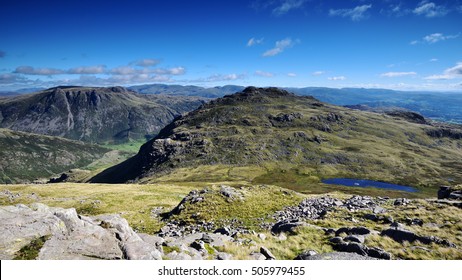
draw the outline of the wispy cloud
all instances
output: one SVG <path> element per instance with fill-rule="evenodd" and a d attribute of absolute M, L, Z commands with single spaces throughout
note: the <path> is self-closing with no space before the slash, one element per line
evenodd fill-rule
<path fill-rule="evenodd" d="M 20 66 L 16 68 L 16 69 L 13 73 L 19 74 L 34 75 L 44 75 L 48 76 L 53 75 L 64 74 L 67 72 L 65 71 L 60 69 L 52 68 L 36 68 L 29 66 Z"/>
<path fill-rule="evenodd" d="M 255 75 L 262 77 L 272 77 L 275 75 L 272 73 L 259 70 L 257 70 L 256 72 L 255 70 Z"/>
<path fill-rule="evenodd" d="M 332 16 L 338 16 L 350 18 L 354 21 L 358 21 L 363 19 L 367 17 L 366 14 L 367 10 L 369 10 L 372 6 L 372 4 L 370 4 L 366 5 L 358 6 L 352 9 L 330 9 L 329 11 L 329 15 Z"/>
<path fill-rule="evenodd" d="M 388 73 L 383 73 L 379 76 L 384 77 L 393 78 L 398 77 L 413 76 L 418 74 L 415 72 L 386 72 Z"/>
<path fill-rule="evenodd" d="M 0 49 L 0 58 L 4 58 L 6 56 L 6 52 L 5 51 L 1 51 Z"/>
<path fill-rule="evenodd" d="M 9 73 L 5 73 L 7 74 L 0 74 L 0 84 L 12 84 L 20 82 L 22 83 L 23 82 L 27 80 L 23 77 L 22 76 Z"/>
<path fill-rule="evenodd" d="M 428 61 L 430 62 L 436 62 L 440 60 L 436 58 L 435 58 L 433 58 Z"/>
<path fill-rule="evenodd" d="M 277 16 L 280 16 L 285 14 L 289 12 L 290 10 L 297 9 L 303 6 L 306 1 L 307 3 L 307 0 L 283 0 L 278 3 L 278 6 L 272 10 L 272 13 Z"/>
<path fill-rule="evenodd" d="M 287 76 L 291 77 L 295 77 L 298 75 L 295 73 L 289 72 L 291 73 L 287 73 Z"/>
<path fill-rule="evenodd" d="M 291 38 L 287 38 L 279 41 L 276 41 L 275 46 L 275 47 L 263 53 L 262 56 L 267 57 L 274 56 L 278 54 L 283 52 L 284 50 L 293 46 L 297 41 L 294 42 Z"/>
<path fill-rule="evenodd" d="M 439 17 L 446 15 L 448 13 L 448 9 L 444 6 L 440 5 L 436 5 L 434 2 L 430 2 L 426 0 L 421 2 L 420 2 L 413 11 L 414 14 L 424 16 L 428 18 Z"/>
<path fill-rule="evenodd" d="M 326 79 L 333 81 L 342 81 L 348 79 L 344 76 L 335 76 L 333 77 L 329 77 Z"/>
<path fill-rule="evenodd" d="M 325 71 L 316 71 L 311 74 L 314 76 L 318 76 L 322 75 L 326 73 Z"/>
<path fill-rule="evenodd" d="M 424 36 L 420 41 L 418 40 L 414 40 L 409 43 L 412 45 L 416 45 L 420 43 L 433 44 L 438 42 L 447 40 L 459 38 L 460 34 L 450 35 L 445 35 L 441 33 L 434 33 Z"/>
<path fill-rule="evenodd" d="M 84 66 L 80 67 L 72 68 L 67 71 L 68 74 L 100 74 L 105 72 L 106 70 L 106 66 L 104 65 L 99 65 L 97 66 Z"/>
<path fill-rule="evenodd" d="M 249 41 L 247 43 L 247 47 L 251 47 L 256 45 L 264 43 L 263 42 L 264 38 L 257 39 L 253 37 L 254 38 L 249 39 Z"/>
<path fill-rule="evenodd" d="M 431 44 L 434 43 L 450 39 L 454 39 L 458 37 L 459 37 L 460 34 L 454 35 L 448 35 L 446 36 L 441 33 L 433 33 L 435 34 L 431 34 L 424 37 L 423 40 Z"/>
<path fill-rule="evenodd" d="M 161 69 L 154 69 L 150 72 L 153 73 L 164 75 L 181 75 L 185 74 L 186 70 L 184 67 L 172 67 L 174 68 L 165 69 L 159 68 Z"/>
<path fill-rule="evenodd" d="M 462 62 L 458 62 L 456 65 L 456 66 L 446 69 L 443 73 L 443 74 L 436 75 L 432 75 L 424 78 L 424 79 L 429 80 L 446 80 L 455 79 L 457 78 L 462 79 Z"/>
<path fill-rule="evenodd" d="M 156 65 L 160 63 L 160 60 L 148 58 L 147 59 L 143 59 L 131 62 L 130 65 L 134 65 L 142 67 L 151 67 Z"/>
<path fill-rule="evenodd" d="M 237 74 L 233 73 L 231 74 L 215 74 L 208 77 L 207 78 L 198 80 L 197 82 L 209 82 L 228 81 L 233 81 L 246 78 L 246 75 L 244 74 Z"/>

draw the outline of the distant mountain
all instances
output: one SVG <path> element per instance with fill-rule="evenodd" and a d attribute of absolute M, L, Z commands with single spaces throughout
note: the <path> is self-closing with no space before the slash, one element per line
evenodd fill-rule
<path fill-rule="evenodd" d="M 6 129 L 0 129 L 0 183 L 15 183 L 30 182 L 36 179 L 43 178 L 47 179 L 55 175 L 73 168 L 80 168 L 88 165 L 93 162 L 98 160 L 111 151 L 105 148 L 81 142 L 55 137 L 19 132 Z"/>
<path fill-rule="evenodd" d="M 62 137 L 95 143 L 113 142 L 118 143 L 136 139 L 148 139 L 157 134 L 161 128 L 183 113 L 193 110 L 205 102 L 205 98 L 191 97 L 163 96 L 151 97 L 139 94 L 121 87 L 100 88 L 78 87 L 57 87 L 35 93 L 0 99 L 0 127 L 14 130 Z"/>
<path fill-rule="evenodd" d="M 399 107 L 420 113 L 428 118 L 441 121 L 458 123 L 462 123 L 462 110 L 459 109 L 462 105 L 462 93 L 426 92 L 399 91 L 380 89 L 346 88 L 341 89 L 308 87 L 306 88 L 288 88 L 286 89 L 300 95 L 310 95 L 315 97 L 322 101 L 338 105 L 356 105 L 361 104 L 373 107 Z"/>
<path fill-rule="evenodd" d="M 171 85 L 159 84 L 153 84 L 149 85 L 132 86 L 128 88 L 142 94 L 161 94 L 174 95 L 193 96 L 197 96 L 209 98 L 214 98 L 221 97 L 225 95 L 234 93 L 240 91 L 244 89 L 242 86 L 228 85 L 220 87 L 204 88 L 205 87 L 191 86 Z"/>
<path fill-rule="evenodd" d="M 312 97 L 298 96 L 281 89 L 250 87 L 241 92 L 211 101 L 192 112 L 178 118 L 162 130 L 157 137 L 143 145 L 137 155 L 95 176 L 93 182 L 117 183 L 131 181 L 146 180 L 182 170 L 180 174 L 191 174 L 199 176 L 201 169 L 207 177 L 214 167 L 223 166 L 237 167 L 243 174 L 254 167 L 266 170 L 269 183 L 283 176 L 295 184 L 299 180 L 317 180 L 328 177 L 348 177 L 380 180 L 431 188 L 451 181 L 462 182 L 462 130 L 460 126 L 437 126 L 415 121 L 420 118 L 416 115 L 388 115 L 354 110 L 323 103 Z M 277 170 L 294 167 L 298 175 L 285 175 Z M 225 182 L 229 174 L 225 173 L 220 175 Z M 182 177 L 173 175 L 177 180 Z"/>

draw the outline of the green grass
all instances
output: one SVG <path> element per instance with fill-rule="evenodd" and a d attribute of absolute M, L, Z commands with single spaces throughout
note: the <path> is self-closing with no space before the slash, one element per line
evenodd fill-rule
<path fill-rule="evenodd" d="M 113 150 L 117 150 L 127 152 L 133 155 L 137 153 L 142 145 L 148 141 L 145 139 L 135 139 L 137 140 L 132 140 L 128 142 L 119 144 L 109 144 L 109 143 L 100 145 L 102 146 L 109 149 Z"/>

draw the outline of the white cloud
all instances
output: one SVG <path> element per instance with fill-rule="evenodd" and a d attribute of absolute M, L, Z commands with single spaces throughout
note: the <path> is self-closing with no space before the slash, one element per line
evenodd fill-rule
<path fill-rule="evenodd" d="M 134 74 L 138 71 L 133 67 L 127 66 L 119 66 L 121 67 L 117 67 L 110 70 L 110 73 L 116 75 L 129 75 Z"/>
<path fill-rule="evenodd" d="M 433 58 L 428 61 L 430 62 L 436 62 L 440 60 L 436 58 L 435 58 Z"/>
<path fill-rule="evenodd" d="M 48 76 L 61 74 L 65 74 L 67 72 L 65 71 L 60 69 L 50 68 L 35 68 L 31 66 L 21 66 L 16 68 L 16 69 L 13 73 L 19 74 L 32 75 L 44 75 Z"/>
<path fill-rule="evenodd" d="M 155 59 L 151 59 L 147 58 L 149 59 L 143 59 L 131 62 L 130 65 L 134 65 L 142 67 L 151 67 L 156 65 L 160 63 L 160 60 Z"/>
<path fill-rule="evenodd" d="M 106 70 L 106 66 L 104 65 L 99 65 L 97 66 L 84 66 L 80 67 L 72 68 L 67 71 L 68 74 L 100 74 L 105 72 Z"/>
<path fill-rule="evenodd" d="M 274 56 L 282 52 L 286 49 L 292 47 L 295 43 L 291 38 L 287 38 L 279 41 L 276 41 L 275 46 L 275 47 L 265 52 L 261 55 L 265 57 Z"/>
<path fill-rule="evenodd" d="M 434 33 L 423 37 L 423 39 L 424 41 L 431 44 L 434 43 L 450 39 L 454 39 L 458 37 L 459 37 L 460 34 L 454 35 L 448 35 L 446 36 L 441 33 Z"/>
<path fill-rule="evenodd" d="M 0 74 L 0 84 L 8 84 L 21 83 L 25 81 L 26 79 L 23 77 L 19 75 L 8 73 L 4 74 Z"/>
<path fill-rule="evenodd" d="M 449 35 L 445 35 L 441 33 L 432 33 L 434 34 L 430 34 L 423 37 L 421 41 L 417 40 L 411 41 L 410 43 L 411 45 L 415 45 L 420 43 L 433 44 L 438 42 L 447 40 L 451 39 L 455 39 L 459 37 L 460 35 L 461 34 Z"/>
<path fill-rule="evenodd" d="M 115 75 L 134 75 L 149 74 L 170 75 L 181 75 L 185 73 L 185 68 L 181 67 L 176 67 L 168 69 L 158 68 L 159 69 L 136 68 L 129 66 L 119 66 L 121 67 L 117 67 L 110 70 L 109 73 Z"/>
<path fill-rule="evenodd" d="M 259 70 L 257 70 L 256 72 L 255 70 L 255 75 L 263 77 L 272 77 L 275 75 L 272 73 Z"/>
<path fill-rule="evenodd" d="M 440 5 L 440 6 L 435 4 L 435 3 L 425 0 L 425 1 L 420 2 L 417 6 L 413 11 L 414 14 L 424 16 L 428 18 L 438 17 L 446 15 L 448 11 L 445 6 Z"/>
<path fill-rule="evenodd" d="M 338 10 L 330 9 L 329 11 L 329 15 L 331 16 L 335 16 L 348 17 L 352 19 L 350 20 L 357 21 L 366 18 L 365 12 L 373 6 L 370 4 L 366 5 L 358 6 L 352 9 L 336 9 Z"/>
<path fill-rule="evenodd" d="M 186 71 L 184 67 L 173 67 L 175 68 L 165 69 L 153 69 L 151 72 L 153 73 L 165 75 L 181 75 L 185 74 Z"/>
<path fill-rule="evenodd" d="M 318 76 L 322 75 L 326 73 L 325 71 L 316 71 L 311 74 L 314 76 Z"/>
<path fill-rule="evenodd" d="M 257 39 L 253 37 L 254 38 L 249 39 L 249 41 L 247 43 L 247 47 L 251 47 L 255 45 L 262 44 L 264 39 L 264 38 Z"/>
<path fill-rule="evenodd" d="M 289 72 L 291 73 L 287 73 L 287 76 L 291 77 L 295 77 L 298 75 L 295 73 Z"/>
<path fill-rule="evenodd" d="M 341 81 L 346 80 L 346 77 L 344 76 L 336 76 L 332 77 L 328 77 L 327 79 L 333 81 Z"/>
<path fill-rule="evenodd" d="M 445 80 L 458 79 L 462 79 L 462 62 L 458 62 L 456 65 L 456 66 L 446 69 L 443 73 L 443 74 L 432 75 L 424 78 L 424 79 L 429 80 Z"/>
<path fill-rule="evenodd" d="M 231 74 L 215 74 L 208 77 L 207 78 L 198 80 L 198 82 L 208 82 L 227 81 L 232 81 L 246 78 L 246 75 L 244 74 L 237 74 L 233 73 Z"/>
<path fill-rule="evenodd" d="M 413 76 L 418 74 L 415 72 L 386 72 L 388 73 L 383 73 L 379 76 L 384 77 L 386 77 L 391 78 L 398 77 Z"/>
<path fill-rule="evenodd" d="M 280 16 L 285 14 L 291 10 L 296 9 L 302 7 L 305 2 L 307 2 L 307 0 L 282 0 L 280 4 L 275 8 L 273 9 L 272 13 L 277 16 Z"/>

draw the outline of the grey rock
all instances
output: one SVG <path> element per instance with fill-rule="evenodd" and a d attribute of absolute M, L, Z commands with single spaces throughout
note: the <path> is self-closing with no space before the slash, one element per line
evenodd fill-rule
<path fill-rule="evenodd" d="M 216 255 L 215 259 L 218 260 L 232 260 L 232 257 L 234 257 L 230 254 L 222 252 L 218 252 Z"/>
<path fill-rule="evenodd" d="M 305 260 L 375 260 L 377 259 L 367 256 L 365 256 L 354 253 L 342 252 L 330 252 L 332 253 L 328 253 L 318 254 L 305 258 Z"/>
<path fill-rule="evenodd" d="M 334 237 L 330 239 L 329 238 L 329 242 L 334 243 L 332 244 L 337 244 L 344 243 L 343 239 L 340 237 Z"/>
<path fill-rule="evenodd" d="M 277 223 L 271 228 L 271 232 L 276 233 L 276 234 L 279 233 L 283 232 L 288 233 L 295 233 L 295 229 L 298 227 L 306 225 L 306 223 L 297 221 L 281 221 Z"/>
<path fill-rule="evenodd" d="M 4 206 L 0 207 L 0 237 L 0 259 L 5 260 L 12 259 L 17 252 L 22 248 L 38 237 L 54 235 L 55 234 L 63 234 L 67 232 L 67 229 L 63 221 L 58 218 L 48 211 L 35 211 L 24 205 L 18 205 L 12 206 Z M 41 206 L 49 208 L 42 204 Z"/>
<path fill-rule="evenodd" d="M 379 259 L 391 260 L 392 257 L 390 253 L 387 252 L 380 248 L 374 247 L 372 248 L 368 248 L 367 252 L 368 256 Z"/>
<path fill-rule="evenodd" d="M 201 252 L 207 252 L 206 248 L 205 247 L 205 243 L 201 240 L 197 240 L 199 241 L 194 241 L 194 242 L 190 244 L 190 248 L 191 247 Z"/>
<path fill-rule="evenodd" d="M 266 260 L 266 258 L 263 254 L 255 252 L 253 252 L 249 255 L 250 259 L 257 260 Z"/>
<path fill-rule="evenodd" d="M 273 260 L 277 259 L 275 257 L 266 247 L 262 246 L 261 248 L 260 246 L 260 253 L 265 256 L 266 260 Z"/>
<path fill-rule="evenodd" d="M 373 212 L 375 214 L 382 214 L 386 212 L 387 210 L 384 208 L 379 206 L 375 206 L 377 207 L 374 207 Z"/>
<path fill-rule="evenodd" d="M 295 257 L 294 260 L 307 260 L 311 257 L 317 255 L 317 252 L 314 250 L 308 250 L 306 251 L 305 251 Z"/>
<path fill-rule="evenodd" d="M 359 254 L 360 255 L 367 256 L 367 250 L 368 250 L 366 246 L 360 243 L 354 242 L 349 242 L 346 246 L 342 251 Z"/>
<path fill-rule="evenodd" d="M 410 231 L 402 229 L 400 229 L 396 227 L 397 228 L 392 228 L 381 231 L 381 235 L 387 236 L 391 238 L 396 241 L 401 243 L 405 241 L 412 242 L 418 240 L 418 236 L 414 233 Z"/>
<path fill-rule="evenodd" d="M 218 233 L 223 235 L 227 235 L 227 236 L 231 235 L 231 232 L 229 228 L 225 227 L 221 228 L 219 228 L 214 231 L 214 233 Z"/>
<path fill-rule="evenodd" d="M 351 242 L 364 243 L 364 239 L 365 241 L 364 235 L 349 235 L 347 236 L 343 239 L 343 240 L 347 242 Z"/>

